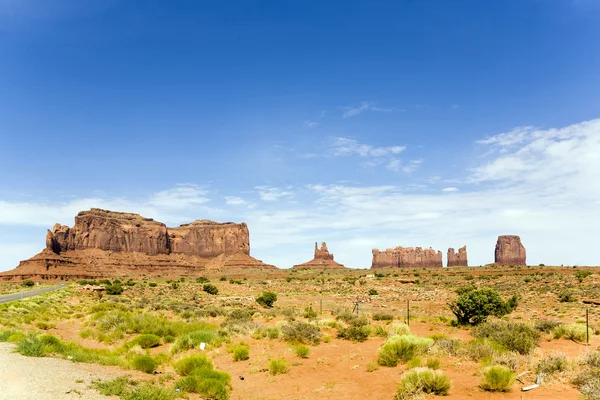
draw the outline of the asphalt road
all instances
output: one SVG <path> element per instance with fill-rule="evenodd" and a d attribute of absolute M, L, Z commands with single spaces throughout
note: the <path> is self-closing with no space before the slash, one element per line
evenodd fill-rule
<path fill-rule="evenodd" d="M 37 289 L 28 290 L 10 294 L 0 295 L 0 304 L 35 296 L 41 294 L 61 289 L 67 286 L 63 284 L 60 285 Z"/>

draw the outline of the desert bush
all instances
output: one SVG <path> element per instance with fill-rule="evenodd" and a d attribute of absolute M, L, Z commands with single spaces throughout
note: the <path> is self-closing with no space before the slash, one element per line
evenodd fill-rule
<path fill-rule="evenodd" d="M 319 328 L 315 325 L 308 323 L 298 321 L 294 321 L 281 326 L 281 332 L 284 340 L 288 342 L 304 344 L 319 344 L 321 339 L 322 334 Z"/>
<path fill-rule="evenodd" d="M 500 365 L 504 366 L 508 368 L 514 372 L 518 369 L 520 361 L 519 354 L 515 352 L 510 352 L 506 351 L 508 352 L 504 352 L 496 354 L 490 359 L 485 360 L 485 361 L 489 360 L 490 361 L 488 365 Z"/>
<path fill-rule="evenodd" d="M 248 360 L 249 358 L 249 350 L 248 346 L 240 344 L 239 344 L 234 347 L 232 352 L 234 361 L 241 361 Z"/>
<path fill-rule="evenodd" d="M 284 374 L 288 372 L 290 368 L 290 363 L 284 359 L 274 359 L 269 362 L 269 372 L 273 375 Z"/>
<path fill-rule="evenodd" d="M 505 392 L 509 391 L 515 380 L 515 374 L 509 368 L 499 365 L 495 365 L 484 369 L 482 376 L 482 380 L 480 386 L 484 391 L 499 392 Z"/>
<path fill-rule="evenodd" d="M 600 352 L 598 351 L 592 351 L 590 352 L 586 352 L 581 361 L 582 364 L 589 367 L 593 368 L 600 369 Z"/>
<path fill-rule="evenodd" d="M 478 361 L 484 359 L 491 359 L 496 356 L 505 353 L 506 349 L 501 345 L 495 341 L 483 338 L 484 339 L 476 339 L 468 341 L 461 351 L 467 356 L 473 360 Z"/>
<path fill-rule="evenodd" d="M 152 373 L 155 371 L 158 364 L 151 356 L 147 356 L 143 355 L 144 356 L 134 356 L 131 361 L 132 368 L 140 371 L 148 373 Z"/>
<path fill-rule="evenodd" d="M 390 328 L 389 336 L 407 335 L 411 333 L 409 326 L 403 323 L 393 323 Z"/>
<path fill-rule="evenodd" d="M 372 288 L 368 291 L 368 295 L 371 296 L 377 295 L 379 294 L 377 290 Z"/>
<path fill-rule="evenodd" d="M 423 363 L 423 361 L 421 357 L 417 356 L 415 356 L 407 362 L 407 368 L 411 369 L 416 368 L 422 367 Z"/>
<path fill-rule="evenodd" d="M 26 280 L 21 283 L 21 286 L 27 287 L 31 287 L 35 285 L 35 283 L 31 280 Z"/>
<path fill-rule="evenodd" d="M 137 382 L 132 380 L 126 376 L 121 376 L 109 381 L 93 381 L 92 386 L 98 390 L 101 395 L 108 396 L 122 396 L 128 392 L 129 387 L 137 385 Z"/>
<path fill-rule="evenodd" d="M 179 375 L 186 376 L 191 375 L 197 372 L 202 369 L 212 369 L 213 365 L 211 361 L 203 354 L 196 354 L 192 355 L 185 356 L 175 362 L 173 366 L 175 370 Z"/>
<path fill-rule="evenodd" d="M 209 294 L 213 295 L 217 295 L 219 292 L 218 288 L 214 285 L 208 283 L 203 285 L 203 291 Z"/>
<path fill-rule="evenodd" d="M 374 327 L 373 333 L 375 336 L 384 337 L 384 338 L 388 336 L 388 331 L 382 326 L 378 326 L 380 325 Z"/>
<path fill-rule="evenodd" d="M 157 283 L 155 282 L 149 282 L 148 285 L 150 287 L 156 287 L 157 285 Z"/>
<path fill-rule="evenodd" d="M 274 303 L 277 299 L 277 294 L 273 292 L 268 291 L 264 291 L 259 297 L 257 297 L 255 301 L 260 305 L 266 308 L 272 308 Z"/>
<path fill-rule="evenodd" d="M 434 345 L 431 349 L 432 352 L 450 355 L 457 355 L 461 347 L 461 342 L 457 339 L 450 338 L 445 335 L 437 334 L 429 337 L 434 340 Z"/>
<path fill-rule="evenodd" d="M 577 278 L 580 283 L 583 282 L 584 279 L 592 274 L 592 272 L 588 270 L 580 270 L 575 273 L 575 277 Z"/>
<path fill-rule="evenodd" d="M 203 276 L 201 277 L 196 278 L 196 283 L 207 283 L 211 281 L 207 278 Z"/>
<path fill-rule="evenodd" d="M 565 290 L 560 293 L 559 292 L 558 298 L 559 302 L 577 302 L 578 300 L 577 296 L 575 295 L 574 291 L 570 290 Z"/>
<path fill-rule="evenodd" d="M 540 331 L 545 333 L 549 333 L 555 328 L 561 325 L 563 323 L 559 321 L 549 320 L 538 320 L 534 325 L 536 329 Z"/>
<path fill-rule="evenodd" d="M 434 370 L 439 369 L 440 364 L 440 360 L 436 358 L 428 358 L 426 362 L 426 366 L 429 368 Z"/>
<path fill-rule="evenodd" d="M 119 284 L 106 284 L 105 287 L 106 294 L 111 295 L 118 295 L 122 294 L 123 290 L 123 287 Z"/>
<path fill-rule="evenodd" d="M 297 345 L 294 347 L 294 351 L 297 357 L 302 358 L 308 358 L 309 353 L 310 355 L 310 350 L 307 346 L 303 345 Z"/>
<path fill-rule="evenodd" d="M 487 317 L 491 315 L 499 318 L 510 313 L 517 307 L 518 301 L 517 296 L 512 296 L 507 302 L 502 299 L 496 290 L 487 288 L 477 289 L 471 287 L 460 291 L 459 297 L 455 303 L 448 304 L 457 319 L 458 324 L 463 325 L 476 325 L 486 321 Z"/>
<path fill-rule="evenodd" d="M 530 353 L 538 344 L 540 337 L 540 333 L 529 324 L 521 323 L 511 323 L 502 321 L 496 322 L 485 322 L 475 327 L 472 332 L 475 337 L 480 338 L 488 338 L 493 340 L 500 344 L 510 351 L 514 351 L 524 355 Z"/>
<path fill-rule="evenodd" d="M 266 330 L 267 337 L 270 339 L 276 339 L 279 337 L 280 333 L 280 332 L 279 328 L 275 327 L 267 327 Z"/>
<path fill-rule="evenodd" d="M 357 342 L 361 342 L 367 339 L 371 331 L 370 327 L 368 325 L 368 321 L 364 316 L 359 318 L 354 318 L 349 321 L 349 326 L 342 328 L 338 330 L 338 337 L 347 340 L 351 340 Z"/>
<path fill-rule="evenodd" d="M 434 342 L 432 339 L 419 337 L 412 335 L 404 335 L 402 336 L 398 336 L 390 337 L 382 347 L 379 352 L 378 357 L 378 361 L 380 365 L 394 367 L 401 361 L 405 362 L 416 356 L 425 352 Z"/>
<path fill-rule="evenodd" d="M 561 354 L 552 354 L 544 358 L 539 361 L 536 367 L 536 373 L 543 373 L 547 375 L 550 375 L 556 372 L 562 372 L 567 370 L 569 366 L 569 362 L 565 355 Z"/>
<path fill-rule="evenodd" d="M 201 343 L 205 343 L 217 347 L 222 344 L 222 337 L 213 331 L 205 330 L 200 330 L 188 333 L 178 337 L 171 348 L 171 352 L 175 353 L 180 351 L 192 349 L 198 347 Z"/>
<path fill-rule="evenodd" d="M 39 329 L 43 330 L 47 330 L 53 328 L 57 327 L 56 326 L 55 324 L 43 321 L 39 321 L 35 323 L 35 326 Z"/>
<path fill-rule="evenodd" d="M 440 371 L 436 371 L 425 368 L 419 368 L 408 371 L 404 374 L 398 385 L 397 392 L 397 398 L 400 400 L 410 399 L 418 396 L 423 393 L 428 394 L 433 394 L 442 396 L 447 395 L 449 390 L 451 387 L 451 381 Z"/>
<path fill-rule="evenodd" d="M 135 387 L 129 392 L 124 393 L 121 397 L 122 400 L 171 400 L 175 399 L 176 395 L 172 390 L 155 385 L 151 383 L 142 383 L 139 387 Z"/>
<path fill-rule="evenodd" d="M 34 335 L 29 335 L 19 342 L 18 343 L 16 348 L 17 352 L 25 356 L 36 357 L 42 357 L 45 355 L 44 344 L 40 341 L 38 337 Z"/>
<path fill-rule="evenodd" d="M 132 341 L 132 344 L 137 345 L 138 345 L 143 349 L 147 349 L 151 348 L 156 347 L 159 345 L 160 341 L 160 337 L 156 335 L 152 334 L 144 334 L 139 336 Z"/>
<path fill-rule="evenodd" d="M 318 316 L 317 312 L 313 310 L 312 306 L 309 306 L 305 308 L 303 314 L 301 315 L 305 318 L 310 319 L 314 319 Z"/>
<path fill-rule="evenodd" d="M 376 321 L 383 321 L 381 320 L 387 321 L 391 321 L 394 319 L 393 315 L 384 313 L 375 313 L 374 315 L 373 313 L 372 319 Z"/>
<path fill-rule="evenodd" d="M 379 369 L 379 365 L 377 361 L 378 360 L 372 360 L 368 362 L 366 366 L 366 371 L 368 372 L 372 372 L 378 369 Z"/>
<path fill-rule="evenodd" d="M 579 323 L 572 323 L 570 324 L 563 324 L 553 329 L 552 332 L 554 339 L 558 339 L 562 337 L 578 342 L 586 342 L 586 325 Z M 592 328 L 589 328 L 588 334 L 590 338 L 594 333 Z"/>
<path fill-rule="evenodd" d="M 204 399 L 225 400 L 229 399 L 230 393 L 230 384 L 231 378 L 229 374 L 219 371 L 215 371 L 211 369 L 200 369 L 196 374 L 188 376 L 179 380 L 175 383 L 175 387 L 184 392 L 200 394 Z"/>

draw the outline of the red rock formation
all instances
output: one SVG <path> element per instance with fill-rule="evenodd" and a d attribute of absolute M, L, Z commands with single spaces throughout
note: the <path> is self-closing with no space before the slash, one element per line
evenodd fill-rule
<path fill-rule="evenodd" d="M 495 265 L 501 265 L 526 266 L 526 251 L 523 245 L 522 245 L 520 237 L 516 235 L 503 235 L 498 237 L 497 243 L 495 249 Z"/>
<path fill-rule="evenodd" d="M 460 266 L 468 266 L 468 263 L 466 245 L 458 249 L 458 253 L 455 253 L 454 248 L 449 248 L 447 255 L 447 267 Z"/>
<path fill-rule="evenodd" d="M 246 224 L 223 223 L 201 220 L 175 228 L 167 228 L 164 224 L 136 214 L 114 212 L 98 209 L 78 213 L 73 228 L 57 224 L 46 235 L 46 249 L 29 260 L 22 261 L 16 269 L 0 273 L 0 280 L 41 278 L 46 279 L 75 279 L 118 276 L 133 274 L 159 274 L 164 276 L 193 275 L 200 272 L 207 266 L 212 269 L 247 268 L 275 268 L 251 257 L 250 252 L 248 228 Z"/>
<path fill-rule="evenodd" d="M 312 260 L 305 263 L 293 266 L 292 268 L 297 269 L 309 268 L 312 269 L 324 269 L 341 268 L 345 268 L 344 265 L 335 262 L 333 254 L 329 253 L 326 243 L 322 242 L 320 250 L 316 241 L 315 242 L 314 258 Z"/>
<path fill-rule="evenodd" d="M 372 250 L 373 257 L 371 268 L 384 268 L 389 267 L 412 268 L 443 268 L 442 255 L 441 251 L 436 251 L 431 248 L 427 249 L 422 249 L 421 247 L 411 248 L 404 248 L 400 246 L 393 249 L 387 249 L 382 252 L 377 249 Z"/>

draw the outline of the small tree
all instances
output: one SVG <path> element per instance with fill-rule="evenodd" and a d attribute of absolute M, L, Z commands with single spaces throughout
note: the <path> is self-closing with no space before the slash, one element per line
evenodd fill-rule
<path fill-rule="evenodd" d="M 271 308 L 276 300 L 277 300 L 277 294 L 273 292 L 268 291 L 264 291 L 256 300 L 256 302 L 262 306 L 267 308 Z"/>
<path fill-rule="evenodd" d="M 107 294 L 112 295 L 118 295 L 122 294 L 123 290 L 123 287 L 119 284 L 115 284 L 111 285 L 105 285 L 105 289 Z"/>
<path fill-rule="evenodd" d="M 459 297 L 455 303 L 448 304 L 457 319 L 458 324 L 463 325 L 476 325 L 486 321 L 487 317 L 491 315 L 499 318 L 512 312 L 518 305 L 518 298 L 514 295 L 507 301 L 504 302 L 496 290 L 488 288 L 476 289 L 471 287 L 466 289 L 464 288 L 458 289 Z"/>
<path fill-rule="evenodd" d="M 211 284 L 204 284 L 203 287 L 203 291 L 209 294 L 214 295 L 218 294 L 218 292 L 219 292 L 217 287 Z"/>
<path fill-rule="evenodd" d="M 31 280 L 26 280 L 22 282 L 22 286 L 29 287 L 30 287 L 34 286 L 34 282 Z"/>
<path fill-rule="evenodd" d="M 582 283 L 584 279 L 592 274 L 593 273 L 587 270 L 580 270 L 575 273 L 575 277 L 577 278 L 580 283 Z"/>

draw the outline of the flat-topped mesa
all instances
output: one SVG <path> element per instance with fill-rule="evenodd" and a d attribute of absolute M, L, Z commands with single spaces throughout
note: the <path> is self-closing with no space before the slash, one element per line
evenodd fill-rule
<path fill-rule="evenodd" d="M 73 227 L 57 224 L 46 234 L 46 248 L 40 253 L 22 262 L 13 270 L 0 273 L 0 280 L 49 279 L 81 279 L 135 275 L 193 276 L 201 273 L 207 266 L 212 269 L 272 269 L 277 268 L 250 257 L 249 232 L 246 223 L 221 223 L 205 220 L 200 220 L 174 228 L 167 228 L 165 224 L 135 214 L 110 211 L 95 208 L 78 213 Z"/>
<path fill-rule="evenodd" d="M 309 261 L 305 263 L 293 266 L 292 268 L 297 269 L 309 268 L 312 269 L 323 269 L 342 268 L 346 268 L 345 266 L 334 261 L 334 255 L 329 252 L 326 243 L 322 242 L 320 249 L 317 242 L 315 242 L 315 247 L 314 256 L 313 260 Z"/>
<path fill-rule="evenodd" d="M 521 241 L 520 237 L 516 235 L 502 235 L 498 237 L 495 249 L 495 265 L 501 265 L 526 266 L 526 250 Z"/>
<path fill-rule="evenodd" d="M 333 254 L 329 253 L 326 243 L 324 242 L 321 243 L 321 247 L 319 250 L 318 244 L 316 241 L 315 244 L 314 259 L 328 259 L 333 260 L 334 258 Z"/>
<path fill-rule="evenodd" d="M 449 248 L 447 255 L 447 267 L 462 266 L 468 266 L 468 262 L 467 255 L 466 245 L 458 249 L 458 253 L 455 253 L 454 248 Z"/>
<path fill-rule="evenodd" d="M 58 224 L 54 226 L 52 231 L 48 231 L 46 239 L 46 248 L 57 254 L 70 250 L 97 249 L 118 252 L 138 252 L 152 255 L 172 253 L 208 257 L 239 252 L 249 254 L 249 232 L 246 224 L 221 223 L 205 220 L 200 220 L 174 228 L 167 228 L 165 224 L 135 214 L 116 212 L 99 209 L 92 209 L 79 213 L 75 218 L 75 224 L 72 228 Z"/>
<path fill-rule="evenodd" d="M 372 251 L 373 256 L 371 268 L 387 268 L 391 267 L 408 268 L 443 268 L 442 251 L 436 251 L 432 248 L 424 249 L 420 247 L 412 248 L 405 248 L 399 245 L 398 247 L 381 251 L 374 249 Z"/>

